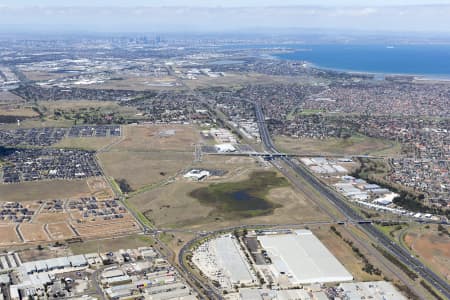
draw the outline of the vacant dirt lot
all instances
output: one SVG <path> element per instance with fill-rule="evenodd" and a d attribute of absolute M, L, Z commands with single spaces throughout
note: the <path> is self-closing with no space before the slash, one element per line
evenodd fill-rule
<path fill-rule="evenodd" d="M 114 198 L 114 194 L 111 188 L 107 182 L 104 177 L 93 177 L 87 179 L 87 184 L 89 187 L 91 194 L 97 198 L 97 200 L 102 201 L 102 200 Z"/>
<path fill-rule="evenodd" d="M 82 254 L 96 252 L 103 252 L 116 251 L 122 249 L 132 249 L 140 247 L 150 246 L 153 244 L 153 240 L 148 236 L 134 234 L 128 236 L 112 238 L 108 238 L 86 241 L 82 243 L 76 243 L 70 245 L 70 249 L 73 254 Z"/>
<path fill-rule="evenodd" d="M 419 255 L 419 257 L 434 269 L 445 277 L 450 281 L 450 237 L 444 234 L 439 235 L 434 224 L 431 229 L 419 228 L 413 229 L 404 236 L 404 240 L 407 246 L 415 253 Z"/>
<path fill-rule="evenodd" d="M 33 222 L 38 223 L 44 224 L 48 223 L 52 223 L 65 222 L 69 217 L 68 213 L 64 213 L 60 212 L 50 213 L 42 212 L 37 215 L 33 221 Z"/>
<path fill-rule="evenodd" d="M 52 239 L 57 240 L 67 239 L 75 236 L 74 232 L 72 231 L 67 223 L 63 222 L 64 223 L 58 223 L 48 224 L 47 229 L 50 234 Z"/>
<path fill-rule="evenodd" d="M 83 237 L 89 238 L 92 237 L 101 237 L 137 233 L 140 229 L 131 216 L 125 216 L 123 219 L 99 220 L 81 223 L 74 223 L 72 224 L 76 231 Z"/>
<path fill-rule="evenodd" d="M 26 242 L 45 241 L 49 241 L 50 239 L 47 233 L 45 232 L 43 224 L 23 223 L 19 226 L 19 229 L 23 237 Z"/>
<path fill-rule="evenodd" d="M 0 245 L 7 245 L 11 244 L 20 243 L 21 241 L 17 234 L 16 235 L 15 225 L 3 225 L 5 226 L 0 226 Z"/>
<path fill-rule="evenodd" d="M 69 181 L 65 180 L 54 180 L 51 181 L 27 182 L 15 184 L 0 184 L 0 194 L 2 198 L 1 201 L 18 201 L 18 202 L 37 199 L 41 200 L 56 199 L 79 197 L 89 195 L 90 191 L 88 185 L 86 184 L 86 180 L 73 180 Z"/>

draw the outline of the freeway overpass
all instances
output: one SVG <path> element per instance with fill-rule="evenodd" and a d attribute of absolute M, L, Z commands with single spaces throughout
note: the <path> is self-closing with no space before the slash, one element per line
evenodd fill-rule
<path fill-rule="evenodd" d="M 365 232 L 378 246 L 382 247 L 402 263 L 412 270 L 416 272 L 426 281 L 448 299 L 450 299 L 450 286 L 448 282 L 443 279 L 433 271 L 412 255 L 404 248 L 393 242 L 375 227 L 375 226 L 368 222 L 349 206 L 347 202 L 343 199 L 336 192 L 332 190 L 313 175 L 309 171 L 295 163 L 288 157 L 280 157 L 280 159 L 326 199 L 330 201 L 346 218 Z M 279 153 L 272 141 L 265 120 L 264 114 L 259 103 L 253 103 L 260 130 L 260 134 L 265 150 L 270 153 Z"/>

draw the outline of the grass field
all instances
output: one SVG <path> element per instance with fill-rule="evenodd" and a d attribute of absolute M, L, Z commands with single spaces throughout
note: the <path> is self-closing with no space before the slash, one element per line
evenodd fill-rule
<path fill-rule="evenodd" d="M 194 144 L 201 138 L 199 132 L 195 127 L 187 125 L 151 125 L 147 126 L 123 126 L 123 136 L 120 142 L 116 143 L 104 151 L 98 154 L 98 156 L 107 175 L 115 179 L 125 179 L 134 191 L 148 188 L 155 184 L 166 181 L 181 171 L 191 166 L 193 159 Z M 173 135 L 165 135 L 166 132 L 173 133 Z"/>
<path fill-rule="evenodd" d="M 147 246 L 153 245 L 154 242 L 151 237 L 147 236 L 134 234 L 135 235 L 131 235 L 122 237 L 93 240 L 85 241 L 81 243 L 70 244 L 70 249 L 73 254 L 83 254 L 90 253 L 105 252 L 116 251 L 122 249 L 130 249 Z"/>
<path fill-rule="evenodd" d="M 172 151 L 189 152 L 194 152 L 194 144 L 200 141 L 200 135 L 198 131 L 194 126 L 188 125 L 148 125 L 146 126 L 127 126 L 123 127 L 123 131 L 124 137 L 123 141 L 114 146 L 111 150 L 132 152 L 133 151 L 141 151 L 154 152 L 172 150 Z"/>
<path fill-rule="evenodd" d="M 408 230 L 404 237 L 405 244 L 410 248 L 413 253 L 418 255 L 421 260 L 423 261 L 449 281 L 450 281 L 450 237 L 444 234 L 440 234 L 437 230 L 437 225 L 428 225 L 428 229 L 424 225 L 418 227 L 414 227 Z"/>
<path fill-rule="evenodd" d="M 282 136 L 275 137 L 275 142 L 283 151 L 288 152 L 301 154 L 324 155 L 367 155 L 390 156 L 396 156 L 400 154 L 401 146 L 399 143 L 381 139 L 372 138 L 360 135 L 356 135 L 347 139 L 333 138 L 328 138 L 323 140 L 307 138 L 294 138 Z"/>
<path fill-rule="evenodd" d="M 15 230 L 15 225 L 10 224 L 12 225 L 4 225 L 0 226 L 0 246 L 8 245 L 13 244 L 20 243 L 21 241 Z"/>
<path fill-rule="evenodd" d="M 42 127 L 69 127 L 75 125 L 75 121 L 72 119 L 66 119 L 62 117 L 56 118 L 54 114 L 55 110 L 68 112 L 69 115 L 74 115 L 77 113 L 84 113 L 90 110 L 100 109 L 103 114 L 115 113 L 127 118 L 136 118 L 137 111 L 136 108 L 118 105 L 118 103 L 111 101 L 71 100 L 61 100 L 57 101 L 39 101 L 38 106 L 44 117 L 40 118 L 29 118 L 22 120 L 21 125 L 22 128 Z M 37 116 L 37 113 L 26 106 L 17 104 L 18 110 L 16 111 L 29 116 Z M 0 116 L 3 110 L 12 114 L 16 115 L 14 110 L 10 110 L 11 105 L 0 105 Z M 17 128 L 16 122 L 12 124 L 2 125 L 2 128 L 9 129 Z"/>
<path fill-rule="evenodd" d="M 130 115 L 134 115 L 139 112 L 133 107 L 120 106 L 117 102 L 111 101 L 105 101 L 83 100 L 68 100 L 66 101 L 62 100 L 57 101 L 40 101 L 39 106 L 45 111 L 47 116 L 53 116 L 55 109 L 68 111 L 72 110 L 76 111 L 86 109 L 96 108 L 100 108 L 102 112 L 118 112 Z"/>
<path fill-rule="evenodd" d="M 189 166 L 192 161 L 193 157 L 192 153 L 174 152 L 164 152 L 160 153 L 154 152 L 137 152 L 115 151 L 103 152 L 98 155 L 104 167 L 105 172 L 110 176 L 116 179 L 125 179 L 130 185 L 133 191 L 135 191 L 148 185 L 155 184 L 168 179 L 179 171 L 184 169 Z"/>
<path fill-rule="evenodd" d="M 41 224 L 26 223 L 22 223 L 19 227 L 19 229 L 26 242 L 32 242 L 41 241 L 45 242 L 50 240 L 50 238 L 47 234 L 44 229 L 44 226 Z"/>
<path fill-rule="evenodd" d="M 267 195 L 272 188 L 275 188 L 288 186 L 288 182 L 285 178 L 277 176 L 276 172 L 264 171 L 259 171 L 251 174 L 249 179 L 237 182 L 218 183 L 209 185 L 208 187 L 202 187 L 193 191 L 188 195 L 199 200 L 201 204 L 214 207 L 213 215 L 224 216 L 227 218 L 242 218 L 259 216 L 273 213 L 274 209 L 280 207 L 269 201 Z"/>
<path fill-rule="evenodd" d="M 27 182 L 15 184 L 0 184 L 0 193 L 2 201 L 18 201 L 37 200 L 60 199 L 90 195 L 90 190 L 85 180 L 53 180 L 51 181 L 45 181 Z"/>
<path fill-rule="evenodd" d="M 21 121 L 20 128 L 32 128 L 53 127 L 69 127 L 73 125 L 73 121 L 69 120 L 55 120 L 47 118 L 42 119 L 38 118 L 28 118 Z M 16 123 L 12 124 L 7 124 L 2 126 L 2 128 L 7 129 L 17 129 L 17 127 Z"/>
<path fill-rule="evenodd" d="M 267 200 L 275 206 L 272 214 L 242 219 L 231 218 L 213 213 L 215 209 L 212 205 L 205 205 L 196 199 L 190 196 L 191 192 L 199 188 L 206 188 L 212 183 L 221 183 L 232 184 L 248 180 L 250 175 L 254 171 L 262 171 L 267 169 L 258 166 L 253 158 L 233 157 L 215 157 L 206 156 L 204 161 L 195 165 L 199 167 L 227 170 L 227 174 L 222 177 L 213 178 L 200 182 L 193 182 L 183 179 L 179 179 L 166 185 L 160 186 L 130 198 L 130 203 L 137 207 L 157 226 L 165 228 L 187 228 L 201 230 L 209 230 L 244 224 L 263 224 L 298 223 L 309 221 L 327 220 L 326 216 L 302 193 L 295 191 L 291 186 L 275 187 L 266 194 Z"/>
<path fill-rule="evenodd" d="M 24 117 L 29 118 L 38 116 L 38 114 L 31 108 L 32 107 L 16 106 L 12 108 L 10 106 L 6 107 L 0 105 L 0 116 L 11 116 Z"/>

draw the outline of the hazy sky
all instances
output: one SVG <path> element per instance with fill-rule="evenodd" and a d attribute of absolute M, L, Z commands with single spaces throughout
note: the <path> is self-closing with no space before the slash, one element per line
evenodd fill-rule
<path fill-rule="evenodd" d="M 240 0 L 166 0 L 162 1 L 150 0 L 76 0 L 69 1 L 59 0 L 0 0 L 0 31 L 5 31 L 18 29 L 25 30 L 47 29 L 64 30 L 83 30 L 116 32 L 139 31 L 143 32 L 186 31 L 223 31 L 306 28 L 349 30 L 392 31 L 409 31 L 442 32 L 450 33 L 450 0 L 373 0 L 369 1 L 355 0 Z"/>

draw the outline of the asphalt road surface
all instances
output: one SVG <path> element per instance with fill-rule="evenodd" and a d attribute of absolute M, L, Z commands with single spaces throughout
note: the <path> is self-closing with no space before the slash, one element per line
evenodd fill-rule
<path fill-rule="evenodd" d="M 330 201 L 348 220 L 353 222 L 371 237 L 375 243 L 389 252 L 410 269 L 416 272 L 433 287 L 444 295 L 448 299 L 450 299 L 450 285 L 442 278 L 412 255 L 404 248 L 393 242 L 369 222 L 365 220 L 355 211 L 335 192 L 321 182 L 305 169 L 291 161 L 289 157 L 281 157 L 279 158 L 316 190 L 326 199 Z M 267 152 L 277 154 L 281 154 L 274 145 L 271 138 L 265 122 L 265 118 L 260 104 L 254 103 L 256 115 L 260 130 L 261 139 Z"/>

